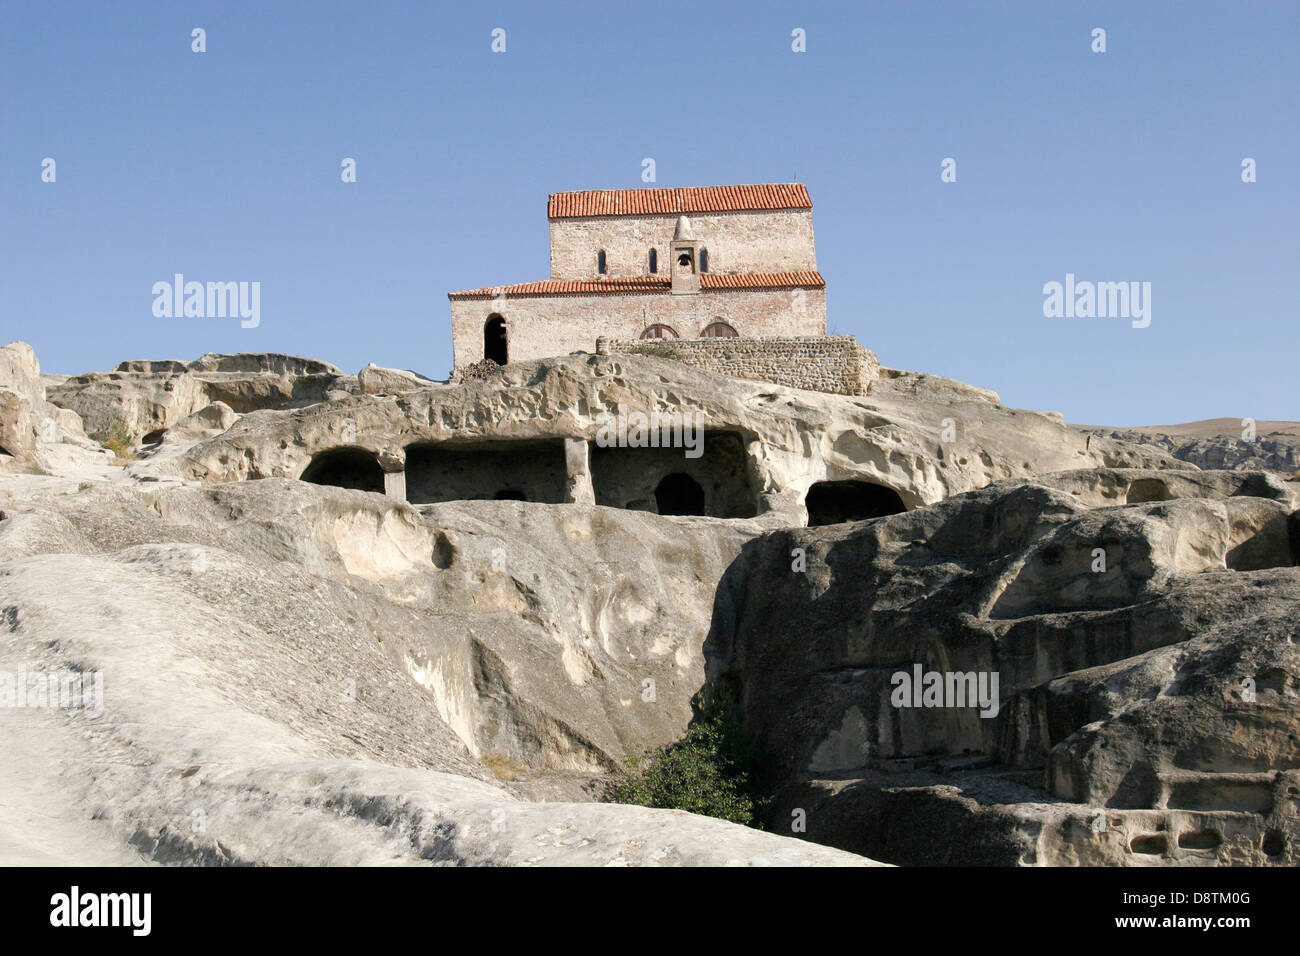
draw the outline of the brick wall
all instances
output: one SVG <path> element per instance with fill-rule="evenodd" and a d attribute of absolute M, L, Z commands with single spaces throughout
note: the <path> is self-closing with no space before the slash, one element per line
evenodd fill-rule
<path fill-rule="evenodd" d="M 715 273 L 749 273 L 811 271 L 817 270 L 811 209 L 704 213 L 689 216 L 694 234 L 708 252 L 708 271 Z M 669 276 L 668 254 L 678 215 L 661 216 L 598 217 L 550 220 L 551 278 L 591 278 L 597 276 L 597 252 L 605 249 L 608 275 L 619 277 L 648 275 L 648 254 L 651 247 L 658 250 L 660 276 Z"/>
<path fill-rule="evenodd" d="M 796 388 L 849 395 L 865 395 L 880 372 L 875 354 L 862 347 L 852 335 L 824 336 L 658 340 L 614 340 L 602 338 L 597 342 L 597 352 L 605 352 L 659 355 L 736 378 L 764 381 Z"/>
<path fill-rule="evenodd" d="M 578 351 L 592 351 L 596 338 L 637 339 L 651 324 L 666 324 L 682 339 L 696 338 L 710 322 L 725 321 L 744 339 L 775 336 L 826 336 L 825 289 L 798 289 L 714 290 L 692 295 L 672 295 L 667 292 L 617 295 L 569 295 L 547 296 L 506 295 L 502 299 L 460 298 L 451 300 L 451 318 L 455 367 L 462 368 L 484 358 L 484 325 L 492 314 L 501 314 L 507 321 L 510 362 L 565 355 Z"/>

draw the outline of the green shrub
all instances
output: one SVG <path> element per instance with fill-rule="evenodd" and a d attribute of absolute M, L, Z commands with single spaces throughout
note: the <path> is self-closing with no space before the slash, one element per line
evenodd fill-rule
<path fill-rule="evenodd" d="M 757 794 L 752 778 L 757 754 L 746 741 L 734 701 L 729 697 L 719 697 L 701 710 L 681 740 L 629 758 L 629 772 L 613 786 L 612 795 L 617 802 L 669 809 L 678 809 L 762 829 L 761 818 L 767 802 Z"/>
<path fill-rule="evenodd" d="M 105 421 L 101 422 L 90 435 L 103 447 L 111 450 L 119 461 L 128 461 L 134 459 L 133 445 L 129 431 L 125 422 L 119 416 L 112 416 Z"/>

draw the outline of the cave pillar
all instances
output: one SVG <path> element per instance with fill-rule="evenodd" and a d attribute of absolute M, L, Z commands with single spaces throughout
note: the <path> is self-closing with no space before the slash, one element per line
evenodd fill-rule
<path fill-rule="evenodd" d="M 406 475 L 404 470 L 384 472 L 384 494 L 402 501 L 407 501 Z"/>
<path fill-rule="evenodd" d="M 564 443 L 565 464 L 567 477 L 566 488 L 566 501 L 570 503 L 595 504 L 594 488 L 590 471 L 589 446 L 585 439 L 565 438 Z"/>

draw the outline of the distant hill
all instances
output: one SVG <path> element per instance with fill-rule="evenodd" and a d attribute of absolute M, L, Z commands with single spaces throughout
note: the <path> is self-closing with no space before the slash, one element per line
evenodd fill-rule
<path fill-rule="evenodd" d="M 1112 427 L 1075 425 L 1071 427 L 1083 433 L 1109 437 L 1162 448 L 1181 460 L 1194 464 L 1203 469 L 1264 470 L 1290 477 L 1300 472 L 1300 422 L 1256 420 L 1254 441 L 1243 440 L 1242 418 L 1217 418 L 1179 424 L 1116 429 Z"/>
<path fill-rule="evenodd" d="M 1113 426 L 1072 426 L 1081 430 L 1102 432 L 1121 431 L 1138 432 L 1192 438 L 1212 438 L 1220 436 L 1241 437 L 1242 418 L 1216 418 L 1180 424 L 1168 425 L 1138 426 L 1130 428 L 1117 428 Z M 1256 437 L 1280 437 L 1300 440 L 1300 422 L 1288 421 L 1256 421 Z"/>

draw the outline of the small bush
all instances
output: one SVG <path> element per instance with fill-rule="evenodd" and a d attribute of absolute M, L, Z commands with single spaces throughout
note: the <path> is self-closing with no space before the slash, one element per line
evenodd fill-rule
<path fill-rule="evenodd" d="M 132 460 L 134 456 L 132 449 L 133 445 L 130 434 L 125 422 L 119 417 L 113 416 L 103 422 L 92 432 L 92 436 L 103 447 L 112 451 L 117 459 L 124 462 Z"/>
<path fill-rule="evenodd" d="M 766 801 L 757 795 L 753 782 L 753 769 L 758 755 L 746 742 L 734 702 L 730 697 L 719 697 L 700 712 L 680 741 L 629 758 L 629 773 L 613 785 L 612 795 L 617 802 L 669 809 L 678 809 L 759 828 Z"/>

